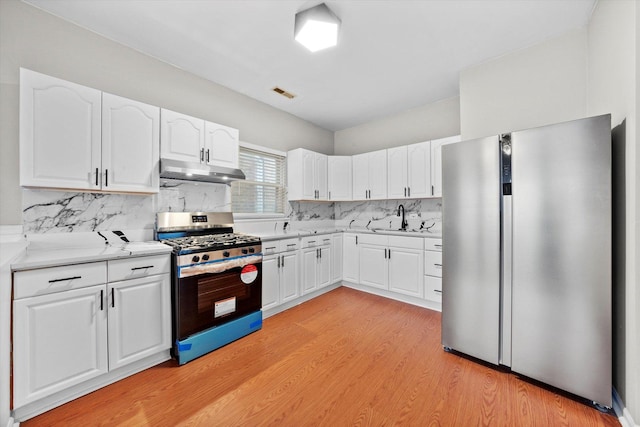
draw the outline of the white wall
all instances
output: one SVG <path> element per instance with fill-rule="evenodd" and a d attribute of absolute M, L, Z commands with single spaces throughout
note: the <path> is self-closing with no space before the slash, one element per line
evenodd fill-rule
<path fill-rule="evenodd" d="M 614 198 L 617 194 L 622 210 L 613 209 L 618 221 L 614 225 L 615 244 L 614 253 L 621 255 L 614 258 L 615 273 L 614 298 L 619 306 L 614 315 L 614 335 L 616 334 L 614 381 L 617 389 L 636 423 L 640 420 L 640 298 L 638 264 L 639 245 L 638 228 L 639 209 L 638 184 L 638 137 L 639 69 L 640 5 L 632 0 L 616 1 L 599 1 L 593 13 L 588 29 L 588 95 L 587 102 L 589 115 L 611 113 L 614 127 L 625 121 L 624 132 L 614 132 L 614 184 Z"/>
<path fill-rule="evenodd" d="M 255 100 L 195 76 L 168 64 L 147 56 L 74 25 L 17 0 L 0 0 L 0 224 L 21 224 L 18 162 L 18 101 L 19 67 L 24 67 L 105 91 L 185 113 L 239 129 L 241 140 L 285 151 L 292 148 L 303 147 L 329 154 L 333 152 L 333 133 Z"/>
<path fill-rule="evenodd" d="M 460 134 L 460 120 L 459 97 L 454 97 L 423 106 L 408 110 L 404 112 L 358 126 L 335 132 L 334 154 L 341 155 L 350 155 L 434 139 L 456 135 Z"/>
<path fill-rule="evenodd" d="M 585 117 L 586 111 L 586 66 L 587 62 L 586 29 L 582 29 L 514 53 L 500 57 L 464 70 L 460 76 L 460 118 L 462 139 L 471 139 Z"/>

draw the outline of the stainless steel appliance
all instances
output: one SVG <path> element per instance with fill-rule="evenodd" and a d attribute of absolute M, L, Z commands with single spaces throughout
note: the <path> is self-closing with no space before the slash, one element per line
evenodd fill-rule
<path fill-rule="evenodd" d="M 447 145 L 442 148 L 443 170 L 443 280 L 442 343 L 445 347 L 497 365 L 503 365 L 524 376 L 553 386 L 606 407 L 612 406 L 611 237 L 611 138 L 610 115 L 595 117 Z"/>
<path fill-rule="evenodd" d="M 262 296 L 262 262 L 261 239 L 257 237 L 233 232 L 233 217 L 231 213 L 175 212 L 157 213 L 156 235 L 157 239 L 173 247 L 172 309 L 173 329 L 173 355 L 181 365 L 261 328 L 262 322 L 261 302 Z"/>

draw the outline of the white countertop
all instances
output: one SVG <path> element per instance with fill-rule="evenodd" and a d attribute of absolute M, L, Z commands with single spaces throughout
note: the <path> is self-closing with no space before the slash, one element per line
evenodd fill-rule
<path fill-rule="evenodd" d="M 366 228 L 319 228 L 317 229 L 310 229 L 290 230 L 284 231 L 280 230 L 261 233 L 249 233 L 258 236 L 264 241 L 278 240 L 288 238 L 304 237 L 316 234 L 318 235 L 335 233 L 340 232 L 367 233 L 392 235 L 412 237 L 433 238 L 441 239 L 443 235 L 426 230 L 412 230 L 402 231 L 398 230 L 378 229 L 374 228 L 370 229 Z"/>
<path fill-rule="evenodd" d="M 101 246 L 79 247 L 65 247 L 45 246 L 30 244 L 26 249 L 23 254 L 16 259 L 11 264 L 11 269 L 15 271 L 48 267 L 65 264 L 73 264 L 109 260 L 139 256 L 170 253 L 172 249 L 171 247 L 162 243 L 155 241 L 148 242 L 133 242 L 121 245 L 116 245 L 106 244 Z"/>

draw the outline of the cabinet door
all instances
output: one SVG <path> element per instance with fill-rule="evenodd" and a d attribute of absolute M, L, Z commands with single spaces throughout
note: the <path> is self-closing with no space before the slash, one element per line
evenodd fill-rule
<path fill-rule="evenodd" d="M 100 285 L 17 300 L 14 301 L 13 336 L 13 353 L 14 407 L 19 407 L 103 374 L 108 371 L 107 356 L 107 314 L 105 286 Z"/>
<path fill-rule="evenodd" d="M 431 195 L 435 197 L 442 197 L 442 166 L 441 149 L 443 145 L 458 142 L 461 140 L 460 135 L 454 136 L 431 141 L 431 178 L 432 188 Z"/>
<path fill-rule="evenodd" d="M 318 255 L 317 248 L 310 248 L 302 251 L 302 294 L 305 294 L 317 289 L 317 273 Z"/>
<path fill-rule="evenodd" d="M 239 164 L 239 130 L 210 122 L 205 122 L 205 162 L 214 165 L 230 168 L 238 168 Z"/>
<path fill-rule="evenodd" d="M 370 199 L 387 199 L 387 150 L 381 150 L 369 153 L 369 179 Z"/>
<path fill-rule="evenodd" d="M 343 253 L 342 276 L 343 280 L 354 283 L 359 283 L 359 247 L 357 243 L 358 238 L 356 234 L 350 234 L 346 233 L 343 237 Z"/>
<path fill-rule="evenodd" d="M 407 145 L 407 175 L 408 197 L 415 198 L 423 198 L 431 196 L 431 165 L 430 161 L 431 155 L 430 144 L 428 141 L 422 143 Z"/>
<path fill-rule="evenodd" d="M 361 154 L 352 156 L 353 180 L 353 200 L 364 200 L 368 198 L 369 182 L 369 158 L 367 153 Z"/>
<path fill-rule="evenodd" d="M 320 153 L 315 153 L 315 187 L 318 196 L 317 199 L 322 200 L 328 200 L 328 180 L 327 176 L 328 166 L 328 156 Z"/>
<path fill-rule="evenodd" d="M 109 369 L 113 370 L 171 347 L 171 328 L 170 275 L 164 274 L 112 283 L 108 285 L 108 295 L 109 355 Z"/>
<path fill-rule="evenodd" d="M 318 277 L 317 278 L 317 287 L 320 288 L 327 286 L 331 284 L 331 280 L 332 248 L 329 246 L 319 248 L 319 255 L 317 270 Z"/>
<path fill-rule="evenodd" d="M 280 268 L 280 255 L 274 255 L 272 256 L 264 257 L 262 263 L 262 309 L 266 310 L 276 306 L 279 304 Z"/>
<path fill-rule="evenodd" d="M 297 252 L 287 252 L 281 256 L 280 285 L 280 293 L 282 302 L 285 303 L 298 297 L 300 293 L 298 288 L 299 278 L 299 264 Z"/>
<path fill-rule="evenodd" d="M 388 198 L 393 199 L 400 199 L 408 197 L 407 190 L 408 190 L 407 179 L 407 146 L 401 146 L 387 149 L 387 167 L 388 165 L 387 182 Z"/>
<path fill-rule="evenodd" d="M 359 245 L 360 273 L 360 283 L 366 285 L 383 289 L 388 289 L 388 272 L 387 247 L 364 244 Z"/>
<path fill-rule="evenodd" d="M 331 270 L 332 274 L 331 283 L 336 283 L 342 279 L 343 251 L 343 237 L 342 233 L 337 233 L 332 236 L 332 263 Z"/>
<path fill-rule="evenodd" d="M 328 196 L 329 200 L 337 200 L 348 201 L 352 200 L 352 164 L 351 156 L 328 156 Z"/>
<path fill-rule="evenodd" d="M 159 158 L 160 118 L 160 108 L 110 94 L 104 92 L 102 100 L 102 189 L 114 191 L 149 192 L 159 192 L 158 164 Z"/>
<path fill-rule="evenodd" d="M 97 90 L 24 69 L 20 69 L 20 186 L 47 187 L 89 190 L 99 189 L 100 185 L 99 181 L 101 136 L 101 92 Z"/>
<path fill-rule="evenodd" d="M 205 157 L 204 146 L 204 121 L 187 115 L 164 109 L 161 109 L 161 157 L 176 160 L 199 163 L 204 161 Z"/>
<path fill-rule="evenodd" d="M 316 165 L 315 160 L 315 153 L 307 150 L 303 150 L 302 155 L 302 162 L 301 166 L 302 170 L 301 174 L 302 178 L 302 198 L 306 200 L 310 200 L 315 199 L 315 169 Z"/>
<path fill-rule="evenodd" d="M 396 292 L 417 297 L 423 297 L 424 280 L 423 275 L 423 251 L 397 248 L 390 248 L 388 252 L 389 274 L 389 289 Z"/>

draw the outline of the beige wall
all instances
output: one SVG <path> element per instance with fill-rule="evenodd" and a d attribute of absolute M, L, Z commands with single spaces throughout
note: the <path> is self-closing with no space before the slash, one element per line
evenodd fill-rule
<path fill-rule="evenodd" d="M 617 303 L 617 308 L 614 312 L 615 355 L 614 384 L 636 423 L 640 420 L 640 291 L 638 287 L 638 257 L 639 251 L 638 230 L 638 163 L 638 91 L 639 79 L 638 36 L 640 20 L 640 8 L 635 0 L 599 1 L 593 14 L 588 29 L 588 115 L 611 113 L 614 127 L 625 121 L 623 133 L 614 132 L 614 184 L 614 193 L 623 209 L 614 210 L 614 233 L 615 238 L 614 259 L 614 299 Z"/>
<path fill-rule="evenodd" d="M 41 11 L 17 0 L 0 0 L 0 225 L 17 224 L 22 223 L 18 163 L 18 99 L 19 67 L 23 67 L 105 91 L 181 112 L 240 129 L 240 140 L 285 151 L 292 148 L 301 147 L 328 154 L 333 152 L 333 132 L 326 130 L 238 93 L 195 76 L 168 64 L 147 56 Z"/>
<path fill-rule="evenodd" d="M 460 120 L 459 97 L 454 97 L 416 108 L 369 123 L 335 132 L 334 153 L 340 155 L 351 155 L 391 147 L 398 146 L 460 134 Z"/>
<path fill-rule="evenodd" d="M 562 36 L 520 51 L 491 60 L 464 70 L 460 76 L 460 110 L 462 139 L 470 139 L 575 119 L 586 116 L 586 63 L 587 59 L 586 38 L 586 29 L 574 31 Z"/>

